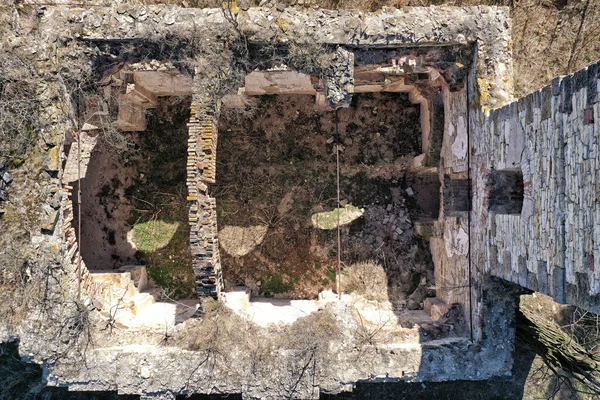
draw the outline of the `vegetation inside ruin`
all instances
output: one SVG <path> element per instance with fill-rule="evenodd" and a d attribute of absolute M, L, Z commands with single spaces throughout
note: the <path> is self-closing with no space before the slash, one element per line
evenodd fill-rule
<path fill-rule="evenodd" d="M 136 167 L 138 175 L 126 190 L 126 195 L 132 205 L 132 212 L 129 217 L 128 224 L 133 230 L 134 243 L 139 238 L 136 257 L 141 263 L 147 265 L 149 274 L 156 284 L 163 288 L 169 297 L 178 298 L 188 298 L 194 296 L 194 278 L 191 266 L 191 255 L 189 247 L 189 226 L 188 221 L 186 177 L 187 145 L 188 132 L 186 124 L 189 119 L 189 98 L 164 100 L 163 106 L 158 109 L 150 120 L 148 130 L 139 134 L 135 160 L 139 163 Z"/>
<path fill-rule="evenodd" d="M 194 279 L 191 266 L 187 204 L 186 169 L 188 132 L 186 124 L 189 118 L 190 98 L 168 98 L 160 100 L 158 108 L 148 115 L 148 129 L 141 132 L 123 132 L 118 134 L 123 137 L 118 143 L 126 143 L 126 148 L 115 148 L 114 141 L 108 141 L 102 136 L 92 154 L 85 179 L 81 179 L 82 213 L 86 218 L 82 220 L 81 237 L 81 252 L 87 267 L 90 271 L 117 269 L 126 265 L 146 265 L 153 282 L 163 289 L 162 294 L 172 298 L 188 298 L 194 295 Z M 76 215 L 74 226 L 78 227 Z"/>
<path fill-rule="evenodd" d="M 250 287 L 255 293 L 268 296 L 277 295 L 293 298 L 314 298 L 321 290 L 334 288 L 336 280 L 337 247 L 336 242 L 337 210 L 335 139 L 335 113 L 319 111 L 312 96 L 294 96 L 276 95 L 250 99 L 245 109 L 225 109 L 219 121 L 219 142 L 215 191 L 219 223 L 223 274 L 227 288 L 238 285 Z M 418 179 L 407 172 L 414 156 L 420 154 L 419 107 L 409 102 L 406 94 L 391 93 L 355 95 L 351 108 L 338 110 L 340 141 L 340 183 L 343 262 L 350 266 L 354 263 L 371 259 L 385 266 L 391 277 L 396 270 L 409 275 L 416 274 L 431 282 L 432 278 L 426 249 L 417 245 L 411 221 L 420 217 L 422 212 L 418 202 L 410 199 L 407 189 Z M 439 187 L 434 182 L 432 195 L 436 198 Z M 413 257 L 416 252 L 424 254 L 423 259 Z M 409 295 L 416 287 L 404 287 Z M 384 285 L 378 289 L 386 293 L 388 288 Z M 231 245 L 235 236 L 238 247 Z M 260 228 L 260 236 L 252 234 Z"/>
<path fill-rule="evenodd" d="M 49 278 L 46 269 L 53 263 L 40 262 L 37 254 L 24 254 L 31 244 L 31 232 L 38 226 L 39 214 L 38 206 L 46 196 L 37 182 L 44 177 L 42 151 L 47 147 L 39 143 L 54 140 L 53 132 L 41 132 L 35 128 L 41 123 L 36 102 L 26 100 L 53 94 L 43 93 L 44 77 L 31 72 L 35 65 L 30 54 L 21 53 L 18 45 L 0 47 L 0 121 L 0 161 L 7 160 L 16 173 L 28 177 L 27 183 L 12 192 L 13 202 L 19 201 L 26 207 L 11 210 L 9 205 L 0 226 L 4 234 L 0 243 L 0 266 L 1 316 L 17 323 L 34 306 L 43 300 L 36 284 L 43 283 L 42 277 Z M 476 1 L 466 0 L 435 1 L 405 0 L 336 1 L 321 0 L 304 3 L 328 8 L 342 8 L 377 9 L 383 6 L 458 4 L 510 5 L 513 19 L 513 34 L 516 94 L 523 95 L 546 84 L 556 75 L 570 73 L 600 58 L 600 47 L 597 33 L 600 17 L 599 1 L 501 0 Z M 184 297 L 191 293 L 192 280 L 188 254 L 187 213 L 185 209 L 185 186 L 164 182 L 147 189 L 140 175 L 134 185 L 126 188 L 137 196 L 130 203 L 135 209 L 125 221 L 144 237 L 144 228 L 158 221 L 179 225 L 165 247 L 158 249 L 166 240 L 149 237 L 132 261 L 149 263 L 152 278 L 177 296 Z M 380 395 L 368 384 L 358 384 L 357 395 L 373 398 L 395 398 L 406 393 L 406 398 L 421 398 L 464 397 L 467 392 L 474 398 L 573 398 L 597 398 L 597 394 L 591 394 L 579 381 L 569 382 L 569 367 L 541 363 L 539 356 L 533 364 L 524 364 L 526 382 L 517 381 L 517 390 L 504 390 L 506 382 L 485 382 L 482 389 L 472 389 L 478 383 L 456 382 L 437 384 L 415 384 L 406 390 L 407 384 L 387 386 Z M 32 398 L 31 387 L 38 385 L 42 370 L 31 364 L 24 370 L 15 348 L 2 347 L 0 365 L 0 398 Z M 598 321 L 575 310 L 564 313 L 573 317 L 568 324 L 559 318 L 556 325 L 589 352 L 597 346 Z M 297 278 L 277 270 L 265 272 L 259 281 L 268 293 L 288 293 L 295 289 Z M 330 263 L 315 262 L 307 271 L 317 275 L 316 281 L 324 287 L 331 285 L 335 276 Z M 371 288 L 362 286 L 361 269 L 368 271 L 370 267 L 347 268 L 348 283 L 345 290 L 372 292 Z M 9 5 L 0 5 L 0 29 L 12 29 L 14 16 Z M 119 186 L 110 184 L 92 194 L 105 199 L 107 205 Z M 377 192 L 378 182 L 359 172 L 355 177 L 376 190 L 364 190 L 364 197 Z M 90 398 L 89 394 L 74 394 L 58 388 L 54 398 Z M 555 306 L 548 303 L 539 303 L 528 311 L 543 315 Z M 213 2 L 173 1 L 184 6 L 214 6 Z M 16 1 L 21 19 L 28 22 L 27 12 L 32 10 Z M 284 223 L 277 212 L 274 218 L 262 217 L 268 221 L 267 227 Z M 170 156 L 157 160 L 157 173 L 171 170 L 161 162 Z M 116 233 L 108 228 L 102 235 L 109 243 Z M 529 347 L 517 347 L 517 357 L 531 353 Z M 56 389 L 44 389 L 39 398 L 52 398 L 48 393 Z M 307 218 L 312 208 L 302 208 L 300 212 Z M 150 161 L 134 155 L 134 162 L 145 163 Z M 334 255 L 327 250 L 322 257 L 329 259 Z M 333 239 L 324 232 L 326 243 Z M 167 3 L 171 1 L 149 1 L 153 3 Z M 170 232 L 161 232 L 158 236 L 167 236 Z"/>

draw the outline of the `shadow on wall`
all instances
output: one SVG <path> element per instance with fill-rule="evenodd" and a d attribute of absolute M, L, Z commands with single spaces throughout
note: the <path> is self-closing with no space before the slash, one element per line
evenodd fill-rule
<path fill-rule="evenodd" d="M 321 394 L 321 400 L 347 400 L 370 399 L 376 400 L 417 399 L 442 399 L 451 398 L 475 400 L 510 399 L 522 399 L 525 385 L 532 361 L 535 354 L 526 349 L 518 349 L 515 353 L 515 364 L 513 368 L 513 378 L 509 380 L 495 381 L 463 381 L 428 383 L 358 383 L 352 393 L 344 393 L 337 395 L 331 395 Z M 65 388 L 51 388 L 41 386 L 42 370 L 39 365 L 26 363 L 21 360 L 17 351 L 18 343 L 0 344 L 0 399 L 21 400 L 41 399 L 48 400 L 136 400 L 140 397 L 135 395 L 120 396 L 113 392 L 70 392 Z M 189 396 L 177 396 L 178 400 L 188 399 L 193 400 L 242 399 L 241 395 L 201 395 L 196 394 Z"/>
<path fill-rule="evenodd" d="M 535 354 L 529 350 L 520 348 L 515 353 L 515 363 L 512 370 L 513 376 L 510 380 L 463 381 L 433 382 L 417 383 L 396 382 L 392 383 L 374 383 L 358 382 L 353 392 L 336 395 L 321 395 L 321 400 L 360 400 L 364 399 L 377 400 L 395 400 L 400 399 L 407 400 L 438 399 L 492 400 L 522 400 L 524 396 L 526 383 Z"/>

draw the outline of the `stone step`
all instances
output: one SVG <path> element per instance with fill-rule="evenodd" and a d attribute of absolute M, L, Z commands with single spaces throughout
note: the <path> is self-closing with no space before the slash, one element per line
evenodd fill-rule
<path fill-rule="evenodd" d="M 133 329 L 147 329 L 163 331 L 167 328 L 171 328 L 175 326 L 176 314 L 176 304 L 164 303 L 159 302 L 151 304 L 138 314 L 131 320 L 123 324 Z"/>
<path fill-rule="evenodd" d="M 131 297 L 130 300 L 134 306 L 133 310 L 136 315 L 142 313 L 151 305 L 156 303 L 154 296 L 149 293 L 144 292 L 142 293 L 138 293 Z"/>

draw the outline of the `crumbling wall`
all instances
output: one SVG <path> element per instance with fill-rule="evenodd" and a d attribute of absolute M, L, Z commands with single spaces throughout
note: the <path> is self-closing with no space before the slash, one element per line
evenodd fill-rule
<path fill-rule="evenodd" d="M 490 112 L 483 121 L 483 130 L 473 150 L 476 154 L 477 206 L 473 211 L 485 226 L 483 240 L 478 244 L 487 272 L 530 289 L 551 295 L 558 302 L 572 304 L 600 314 L 600 203 L 600 182 L 598 174 L 600 163 L 600 76 L 598 62 L 571 75 L 555 78 L 552 84 L 502 108 Z M 523 204 L 519 213 L 506 213 L 496 207 L 490 208 L 490 177 L 494 172 L 515 169 L 523 173 Z"/>
<path fill-rule="evenodd" d="M 510 41 L 508 9 L 492 7 L 466 7 L 462 8 L 416 8 L 367 13 L 345 11 L 252 9 L 236 12 L 237 25 L 252 43 L 315 43 L 357 46 L 469 45 L 476 43 L 477 60 L 473 66 L 482 94 L 473 106 L 495 107 L 509 99 L 511 90 Z M 244 392 L 248 396 L 282 398 L 271 392 L 273 381 L 292 387 L 298 382 L 299 370 L 287 368 L 297 364 L 297 353 L 287 348 L 275 349 L 275 361 L 256 362 L 258 357 L 240 343 L 217 348 L 228 355 L 221 364 L 206 361 L 206 352 L 190 352 L 174 346 L 156 346 L 171 339 L 171 332 L 151 339 L 115 329 L 112 336 L 107 333 L 106 341 L 86 350 L 87 362 L 66 356 L 47 362 L 50 384 L 69 385 L 75 390 L 117 390 L 121 393 L 168 394 L 183 392 L 209 393 L 216 389 L 225 392 Z M 506 375 L 510 372 L 512 336 L 510 318 L 501 317 L 505 307 L 511 312 L 510 298 L 500 302 L 491 297 L 489 305 L 490 318 L 486 321 L 487 339 L 481 346 L 462 338 L 407 346 L 388 343 L 356 345 L 355 339 L 349 338 L 357 329 L 357 321 L 350 318 L 351 311 L 340 303 L 335 310 L 346 336 L 333 337 L 319 358 L 332 361 L 336 369 L 323 367 L 317 374 L 306 375 L 302 391 L 292 392 L 290 398 L 318 396 L 319 390 L 335 392 L 347 389 L 350 382 L 372 379 L 425 380 L 480 379 Z M 73 59 L 81 61 L 98 50 L 85 47 L 86 39 L 111 40 L 151 39 L 160 42 L 175 37 L 186 40 L 209 39 L 232 30 L 221 9 L 183 9 L 165 6 L 122 6 L 115 8 L 71 8 L 49 7 L 38 10 L 36 22 L 35 55 L 41 67 L 57 72 L 56 60 Z M 215 71 L 209 59 L 198 67 L 193 110 L 190 125 L 190 149 L 188 169 L 191 208 L 196 210 L 198 217 L 190 219 L 195 256 L 195 266 L 201 275 L 211 261 L 215 272 L 219 272 L 214 257 L 217 249 L 213 200 L 210 195 L 210 184 L 214 181 L 215 115 L 219 108 L 211 86 L 223 70 Z M 35 236 L 38 245 L 57 243 L 56 253 L 63 257 L 59 278 L 47 280 L 53 291 L 56 308 L 75 297 L 77 254 L 73 231 L 68 231 L 72 207 L 66 195 L 58 219 L 57 229 L 44 237 Z M 40 363 L 49 359 L 54 347 L 63 344 L 59 320 L 50 321 L 42 316 L 36 320 L 37 330 L 31 329 L 32 320 L 20 331 L 22 351 Z M 59 174 L 63 136 L 69 127 L 66 116 L 52 120 L 58 138 L 50 148 L 51 174 Z M 464 219 L 453 217 L 449 230 L 460 233 L 464 228 Z M 208 41 L 203 50 L 208 54 L 216 41 Z M 444 251 L 452 233 L 445 233 Z M 71 188 L 63 187 L 57 193 L 67 193 Z M 464 248 L 460 243 L 460 257 L 464 259 Z M 260 339 L 259 335 L 250 336 L 251 342 Z M 217 335 L 213 345 L 217 346 L 221 337 Z M 74 36 L 85 40 L 73 41 Z"/>
<path fill-rule="evenodd" d="M 189 210 L 190 236 L 190 243 L 193 260 L 193 269 L 196 279 L 196 293 L 202 297 L 209 296 L 217 298 L 223 285 L 222 280 L 219 254 L 216 201 L 211 195 L 209 186 L 215 182 L 216 169 L 217 129 L 216 111 L 213 105 L 200 102 L 196 98 L 191 106 L 191 115 L 189 128 L 187 178 Z M 202 80 L 196 79 L 196 84 Z"/>

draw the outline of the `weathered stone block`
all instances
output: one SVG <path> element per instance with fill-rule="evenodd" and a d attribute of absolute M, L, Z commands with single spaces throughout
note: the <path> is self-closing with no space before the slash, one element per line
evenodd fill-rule
<path fill-rule="evenodd" d="M 561 84 L 563 77 L 559 77 L 561 76 L 554 78 L 551 83 L 552 93 L 553 96 L 559 96 L 561 93 Z"/>
<path fill-rule="evenodd" d="M 565 268 L 557 267 L 555 266 L 552 270 L 552 281 L 551 288 L 552 292 L 551 294 L 554 299 L 558 302 L 564 304 L 566 303 L 565 282 L 565 275 L 566 273 Z"/>
<path fill-rule="evenodd" d="M 245 95 L 284 94 L 315 95 L 316 91 L 311 82 L 310 76 L 295 71 L 287 70 L 279 70 L 275 71 L 255 71 L 246 76 L 245 81 Z"/>
<path fill-rule="evenodd" d="M 564 113 L 569 114 L 573 111 L 573 105 L 572 101 L 573 93 L 573 76 L 569 75 L 564 77 L 561 83 L 562 100 L 560 110 L 560 112 Z"/>
<path fill-rule="evenodd" d="M 52 233 L 54 230 L 56 226 L 58 219 L 59 215 L 59 211 L 53 210 L 47 214 L 45 218 L 41 228 L 43 233 Z"/>
<path fill-rule="evenodd" d="M 587 102 L 586 106 L 591 106 L 597 103 L 599 98 L 598 93 L 598 81 L 600 78 L 600 61 L 587 67 Z"/>
<path fill-rule="evenodd" d="M 538 282 L 537 275 L 534 273 L 527 271 L 527 282 L 526 287 L 530 289 L 535 291 L 539 291 L 538 288 Z"/>
<path fill-rule="evenodd" d="M 538 291 L 544 294 L 550 294 L 549 289 L 548 282 L 548 278 L 547 263 L 544 261 L 539 261 L 537 268 L 537 274 L 538 286 L 537 291 Z"/>
<path fill-rule="evenodd" d="M 534 106 L 531 95 L 525 98 L 524 101 L 525 119 L 525 123 L 530 125 L 533 121 L 533 110 Z"/>
<path fill-rule="evenodd" d="M 49 150 L 46 158 L 43 164 L 44 169 L 48 172 L 58 172 L 60 165 L 60 150 L 59 146 L 54 146 Z"/>
<path fill-rule="evenodd" d="M 504 274 L 503 272 L 504 279 L 514 282 L 512 278 L 512 257 L 510 252 L 506 250 L 505 249 L 503 253 L 504 265 L 503 263 L 504 269 Z"/>
<path fill-rule="evenodd" d="M 586 67 L 585 68 L 578 71 L 573 74 L 573 78 L 574 92 L 577 92 L 587 86 L 587 80 L 588 76 Z"/>
<path fill-rule="evenodd" d="M 551 117 L 552 95 L 552 86 L 547 86 L 542 89 L 542 94 L 541 99 L 542 103 L 541 108 L 541 120 L 545 120 Z"/>
<path fill-rule="evenodd" d="M 519 255 L 518 258 L 518 284 L 523 287 L 527 287 L 531 289 L 528 285 L 527 279 L 528 275 L 526 260 L 524 256 Z"/>

